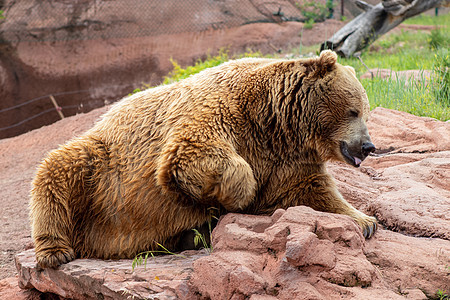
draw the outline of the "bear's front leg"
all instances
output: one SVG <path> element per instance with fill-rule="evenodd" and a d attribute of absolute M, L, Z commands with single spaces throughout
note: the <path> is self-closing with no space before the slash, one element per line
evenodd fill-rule
<path fill-rule="evenodd" d="M 358 225 L 362 228 L 363 234 L 365 238 L 369 238 L 374 234 L 377 227 L 377 220 L 373 217 L 367 215 L 359 211 L 346 201 L 338 190 L 333 179 L 330 174 L 324 173 L 326 174 L 314 174 L 307 177 L 300 183 L 302 198 L 307 199 L 308 204 L 306 204 L 316 210 L 347 215 L 354 219 Z"/>
<path fill-rule="evenodd" d="M 240 211 L 246 207 L 253 201 L 256 191 L 256 181 L 251 167 L 242 157 L 235 152 L 232 146 L 225 142 L 208 140 L 208 142 L 179 141 L 171 143 L 166 146 L 158 162 L 157 175 L 157 181 L 165 190 L 174 191 L 180 191 L 193 200 L 200 203 L 213 206 L 218 202 L 228 211 Z"/>
<path fill-rule="evenodd" d="M 377 228 L 377 222 L 376 218 L 369 216 L 358 210 L 345 200 L 335 186 L 331 187 L 329 192 L 330 194 L 329 199 L 333 199 L 329 202 L 333 205 L 328 207 L 322 205 L 321 201 L 318 198 L 317 204 L 319 208 L 324 208 L 321 210 L 334 213 L 344 214 L 349 216 L 356 221 L 357 224 L 361 227 L 364 238 L 370 238 L 375 232 Z"/>
<path fill-rule="evenodd" d="M 283 168 L 284 172 L 278 172 L 276 178 L 266 187 L 264 198 L 259 202 L 266 203 L 267 207 L 265 211 L 260 206 L 257 210 L 268 214 L 272 213 L 278 208 L 286 209 L 292 206 L 305 205 L 319 211 L 342 214 L 347 215 L 354 219 L 362 229 L 364 237 L 369 238 L 373 235 L 377 227 L 377 222 L 375 218 L 366 215 L 355 208 L 345 200 L 338 190 L 332 177 L 325 170 L 325 166 L 317 167 L 314 172 L 306 171 L 308 167 L 299 166 L 296 170 L 302 170 L 301 175 L 296 171 L 288 172 L 290 171 Z"/>

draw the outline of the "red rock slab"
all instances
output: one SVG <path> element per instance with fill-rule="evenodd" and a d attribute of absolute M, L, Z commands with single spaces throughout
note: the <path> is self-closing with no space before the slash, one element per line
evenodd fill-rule
<path fill-rule="evenodd" d="M 33 249 L 20 253 L 15 257 L 16 265 L 19 275 L 19 286 L 23 289 L 36 289 L 43 293 L 54 293 L 64 298 L 77 299 L 122 299 L 168 299 L 172 298 L 191 299 L 189 291 L 188 280 L 191 276 L 193 261 L 205 255 L 205 253 L 196 251 L 186 251 L 182 253 L 183 257 L 173 256 L 159 256 L 155 258 L 149 258 L 145 266 L 140 266 L 132 270 L 132 260 L 115 260 L 79 259 L 63 265 L 56 269 L 37 270 Z"/>
<path fill-rule="evenodd" d="M 418 153 L 444 151 L 450 151 L 450 122 L 443 122 L 435 119 L 415 116 L 404 112 L 378 107 L 371 111 L 370 117 L 367 125 L 373 141 L 379 152 L 389 152 Z"/>
<path fill-rule="evenodd" d="M 135 299 L 376 299 L 423 299 L 434 296 L 438 289 L 449 290 L 450 241 L 433 238 L 416 238 L 380 229 L 372 239 L 366 241 L 362 236 L 360 228 L 347 216 L 318 212 L 303 206 L 276 211 L 272 216 L 260 216 L 237 214 L 228 214 L 222 218 L 213 233 L 213 253 L 208 255 L 203 252 L 189 251 L 181 253 L 186 257 L 160 256 L 148 261 L 146 267 L 140 267 L 132 271 L 131 260 L 106 261 L 94 259 L 79 259 L 55 269 L 36 270 L 33 250 L 26 251 L 16 256 L 16 264 L 19 271 L 19 284 L 22 288 L 54 293 L 63 297 L 77 299 L 95 298 L 110 299 L 125 299 L 131 297 Z"/>

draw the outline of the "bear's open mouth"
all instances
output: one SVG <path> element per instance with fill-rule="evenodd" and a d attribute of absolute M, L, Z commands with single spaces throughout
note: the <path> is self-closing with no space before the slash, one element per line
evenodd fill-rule
<path fill-rule="evenodd" d="M 348 144 L 344 141 L 341 141 L 340 144 L 340 148 L 341 152 L 344 157 L 346 161 L 346 162 L 355 167 L 359 167 L 363 159 L 357 157 L 353 155 L 349 152 Z"/>

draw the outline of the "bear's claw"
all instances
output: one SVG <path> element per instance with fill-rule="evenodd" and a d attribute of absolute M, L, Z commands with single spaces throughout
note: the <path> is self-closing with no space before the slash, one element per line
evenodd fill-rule
<path fill-rule="evenodd" d="M 377 223 L 372 223 L 363 228 L 363 235 L 365 238 L 369 238 L 372 237 L 375 232 L 377 228 Z"/>
<path fill-rule="evenodd" d="M 377 222 L 376 218 L 368 216 L 360 212 L 359 216 L 353 218 L 355 219 L 355 220 L 361 228 L 362 230 L 363 236 L 367 239 L 371 238 L 374 234 L 377 229 Z"/>

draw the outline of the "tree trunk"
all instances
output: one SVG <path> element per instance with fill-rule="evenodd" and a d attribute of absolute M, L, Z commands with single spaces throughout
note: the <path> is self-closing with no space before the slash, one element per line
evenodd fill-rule
<path fill-rule="evenodd" d="M 356 5 L 365 11 L 343 27 L 329 39 L 321 45 L 321 50 L 327 49 L 331 49 L 337 52 L 341 57 L 350 57 L 356 52 L 360 51 L 369 45 L 379 37 L 398 25 L 406 19 L 419 14 L 429 9 L 441 6 L 450 6 L 450 0 L 385 0 L 374 6 L 361 1 L 356 1 Z"/>

